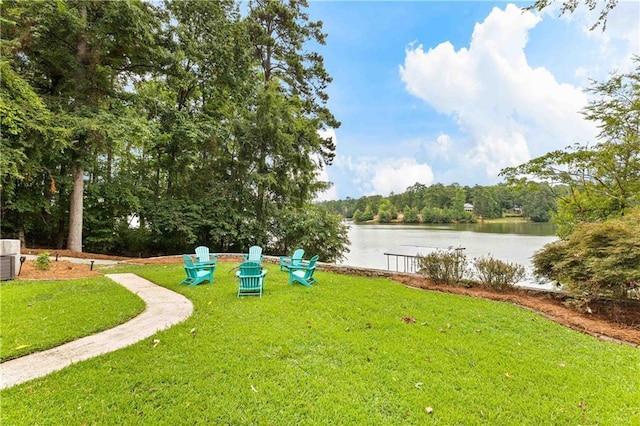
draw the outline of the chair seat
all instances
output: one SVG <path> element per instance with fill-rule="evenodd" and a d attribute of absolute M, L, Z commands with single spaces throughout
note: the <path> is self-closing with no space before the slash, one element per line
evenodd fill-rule
<path fill-rule="evenodd" d="M 316 267 L 316 263 L 318 259 L 317 254 L 310 259 L 308 263 L 304 264 L 300 264 L 295 267 L 297 269 L 289 268 L 289 284 L 292 284 L 294 281 L 310 288 L 316 281 L 313 277 Z"/>
<path fill-rule="evenodd" d="M 215 265 L 213 265 L 202 267 L 197 265 L 193 260 L 190 255 L 183 255 L 184 266 L 186 277 L 180 284 L 186 284 L 190 286 L 194 286 L 205 281 L 206 279 L 209 283 L 213 283 L 213 276 L 215 269 Z"/>
<path fill-rule="evenodd" d="M 300 270 L 296 270 L 291 272 L 291 274 L 292 274 L 299 278 L 303 279 L 305 277 L 306 273 L 306 271 Z"/>

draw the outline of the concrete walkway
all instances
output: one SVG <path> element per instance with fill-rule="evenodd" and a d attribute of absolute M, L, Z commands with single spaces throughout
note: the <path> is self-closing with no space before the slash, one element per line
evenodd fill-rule
<path fill-rule="evenodd" d="M 139 296 L 147 305 L 145 309 L 140 315 L 125 323 L 100 333 L 73 341 L 54 348 L 15 359 L 0 364 L 0 389 L 4 389 L 51 373 L 62 369 L 72 364 L 128 346 L 153 335 L 158 331 L 168 328 L 188 318 L 193 313 L 193 305 L 188 299 L 181 295 L 151 282 L 131 273 L 122 274 L 107 274 L 106 276 Z"/>

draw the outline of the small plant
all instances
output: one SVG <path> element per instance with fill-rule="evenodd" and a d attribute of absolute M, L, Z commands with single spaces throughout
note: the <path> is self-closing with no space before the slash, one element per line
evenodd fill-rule
<path fill-rule="evenodd" d="M 418 262 L 421 274 L 434 283 L 441 284 L 454 285 L 459 283 L 463 280 L 468 268 L 466 256 L 458 249 L 453 251 L 436 251 L 419 258 Z"/>
<path fill-rule="evenodd" d="M 50 254 L 47 252 L 43 252 L 39 254 L 38 255 L 34 261 L 34 265 L 36 269 L 41 271 L 45 271 L 49 270 L 50 264 Z"/>
<path fill-rule="evenodd" d="M 514 285 L 519 281 L 525 277 L 525 270 L 523 266 L 518 264 L 501 261 L 490 256 L 484 256 L 474 260 L 475 273 L 477 277 L 485 286 L 496 289 L 501 290 Z"/>

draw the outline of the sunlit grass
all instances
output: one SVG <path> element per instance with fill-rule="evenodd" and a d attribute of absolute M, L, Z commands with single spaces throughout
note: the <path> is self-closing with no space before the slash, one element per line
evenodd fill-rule
<path fill-rule="evenodd" d="M 507 304 L 407 288 L 391 281 L 318 272 L 315 287 L 287 286 L 287 275 L 270 265 L 263 297 L 236 298 L 235 264 L 219 263 L 214 284 L 192 287 L 178 286 L 185 272 L 177 265 L 126 268 L 189 297 L 194 303 L 195 313 L 186 321 L 130 347 L 73 366 L 48 376 L 2 392 L 0 421 L 4 424 L 337 424 L 555 424 L 639 424 L 640 418 L 640 350 L 601 341 L 551 322 L 531 312 Z"/>
<path fill-rule="evenodd" d="M 17 281 L 5 282 L 0 285 L 0 357 L 2 361 L 53 347 L 72 340 L 110 328 L 134 317 L 144 310 L 145 304 L 141 299 L 121 286 L 104 277 L 56 281 Z"/>

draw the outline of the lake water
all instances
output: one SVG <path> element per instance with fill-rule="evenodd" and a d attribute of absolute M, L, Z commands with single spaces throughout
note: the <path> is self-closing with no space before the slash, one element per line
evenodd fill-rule
<path fill-rule="evenodd" d="M 556 240 L 554 225 L 547 223 L 489 223 L 434 225 L 374 224 L 357 224 L 349 223 L 350 250 L 342 264 L 371 268 L 396 270 L 395 256 L 386 257 L 385 253 L 408 255 L 425 254 L 437 249 L 463 248 L 468 260 L 488 255 L 501 260 L 523 265 L 527 271 L 527 278 L 518 284 L 535 287 L 551 288 L 549 284 L 539 284 L 533 279 L 532 272 L 531 256 L 546 244 Z"/>

